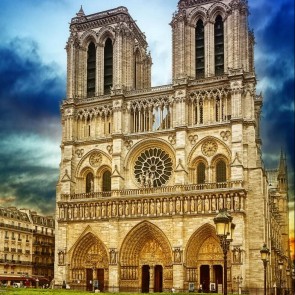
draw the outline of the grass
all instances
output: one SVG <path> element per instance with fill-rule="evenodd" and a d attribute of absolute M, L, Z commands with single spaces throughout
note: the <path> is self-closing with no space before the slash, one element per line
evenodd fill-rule
<path fill-rule="evenodd" d="M 36 295 L 43 294 L 50 295 L 48 294 L 69 295 L 73 295 L 90 294 L 94 294 L 94 292 L 86 291 L 65 290 L 63 289 L 35 289 L 27 288 L 29 289 L 23 288 L 13 288 L 10 287 L 6 288 L 0 288 L 0 295 Z M 126 293 L 120 292 L 119 295 L 142 295 L 142 293 Z M 197 293 L 175 293 L 178 295 L 188 295 L 188 294 L 192 295 L 199 294 Z M 162 295 L 170 295 L 173 293 L 155 293 L 153 294 Z M 206 295 L 219 295 L 216 293 L 206 293 Z M 113 293 L 95 293 L 98 294 L 115 294 Z"/>

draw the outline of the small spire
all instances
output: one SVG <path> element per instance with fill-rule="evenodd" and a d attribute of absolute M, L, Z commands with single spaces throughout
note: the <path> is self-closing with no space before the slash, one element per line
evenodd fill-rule
<path fill-rule="evenodd" d="M 82 4 L 78 13 L 75 14 L 79 17 L 85 16 L 85 14 L 83 10 L 82 6 Z"/>
<path fill-rule="evenodd" d="M 285 172 L 285 167 L 286 169 L 285 165 L 285 161 L 282 147 L 281 150 L 281 152 L 279 166 L 279 174 L 283 174 L 284 176 Z"/>

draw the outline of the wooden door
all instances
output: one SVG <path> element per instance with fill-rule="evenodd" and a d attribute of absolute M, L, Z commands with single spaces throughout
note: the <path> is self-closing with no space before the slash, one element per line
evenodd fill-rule
<path fill-rule="evenodd" d="M 86 290 L 89 291 L 93 291 L 93 270 L 91 268 L 87 268 L 86 271 Z"/>
<path fill-rule="evenodd" d="M 150 267 L 147 265 L 143 265 L 142 268 L 142 293 L 149 293 L 150 274 Z"/>
<path fill-rule="evenodd" d="M 162 292 L 163 290 L 163 267 L 160 265 L 156 265 L 154 271 L 154 292 Z"/>
<path fill-rule="evenodd" d="M 97 269 L 97 275 L 98 285 L 98 289 L 102 292 L 104 289 L 104 269 Z"/>
<path fill-rule="evenodd" d="M 201 265 L 200 272 L 200 283 L 202 286 L 202 291 L 205 292 L 209 292 L 210 285 L 209 287 L 210 279 L 210 270 L 209 265 Z"/>

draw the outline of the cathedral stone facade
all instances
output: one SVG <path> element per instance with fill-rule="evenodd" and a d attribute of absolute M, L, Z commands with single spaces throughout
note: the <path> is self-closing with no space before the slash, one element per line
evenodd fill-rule
<path fill-rule="evenodd" d="M 221 209 L 226 208 L 233 218 L 236 228 L 227 261 L 228 290 L 263 288 L 263 265 L 260 259 L 260 250 L 264 242 L 271 248 L 270 220 L 268 182 L 261 158 L 260 119 L 263 98 L 255 93 L 256 82 L 253 51 L 254 37 L 248 26 L 248 6 L 246 0 L 180 0 L 171 21 L 173 62 L 172 84 L 151 88 L 151 71 L 152 59 L 148 51 L 146 38 L 124 6 L 86 16 L 82 8 L 70 22 L 70 36 L 67 43 L 67 96 L 61 105 L 62 133 L 60 176 L 57 186 L 55 276 L 55 286 L 69 285 L 74 289 L 115 291 L 158 292 L 170 290 L 208 289 L 223 290 L 223 254 L 216 232 L 213 220 Z M 286 265 L 289 257 L 286 251 L 282 256 Z M 237 276 L 244 278 L 237 287 Z M 284 243 L 278 245 L 287 251 Z M 272 283 L 269 274 L 268 285 Z"/>

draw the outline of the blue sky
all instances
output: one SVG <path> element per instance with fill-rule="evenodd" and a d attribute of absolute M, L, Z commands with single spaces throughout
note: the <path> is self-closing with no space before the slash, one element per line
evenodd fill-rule
<path fill-rule="evenodd" d="M 57 181 L 60 156 L 61 129 L 60 124 L 59 105 L 65 94 L 66 53 L 64 49 L 69 33 L 69 22 L 79 10 L 82 3 L 85 15 L 121 6 L 126 6 L 142 31 L 145 32 L 153 60 L 152 77 L 153 86 L 171 83 L 171 30 L 169 23 L 176 8 L 178 0 L 121 0 L 98 1 L 90 0 L 0 0 L 0 134 L 1 138 L 0 145 L 0 205 L 13 205 L 34 209 L 43 214 L 53 214 L 55 205 L 55 186 Z M 256 40 L 255 63 L 258 83 L 257 93 L 263 92 L 264 100 L 262 119 L 262 132 L 264 163 L 267 168 L 277 168 L 281 147 L 286 152 L 289 172 L 290 198 L 294 199 L 294 4 L 292 0 L 249 0 L 250 12 L 249 27 L 254 30 Z M 294 202 L 290 202 L 290 207 L 294 209 Z"/>

